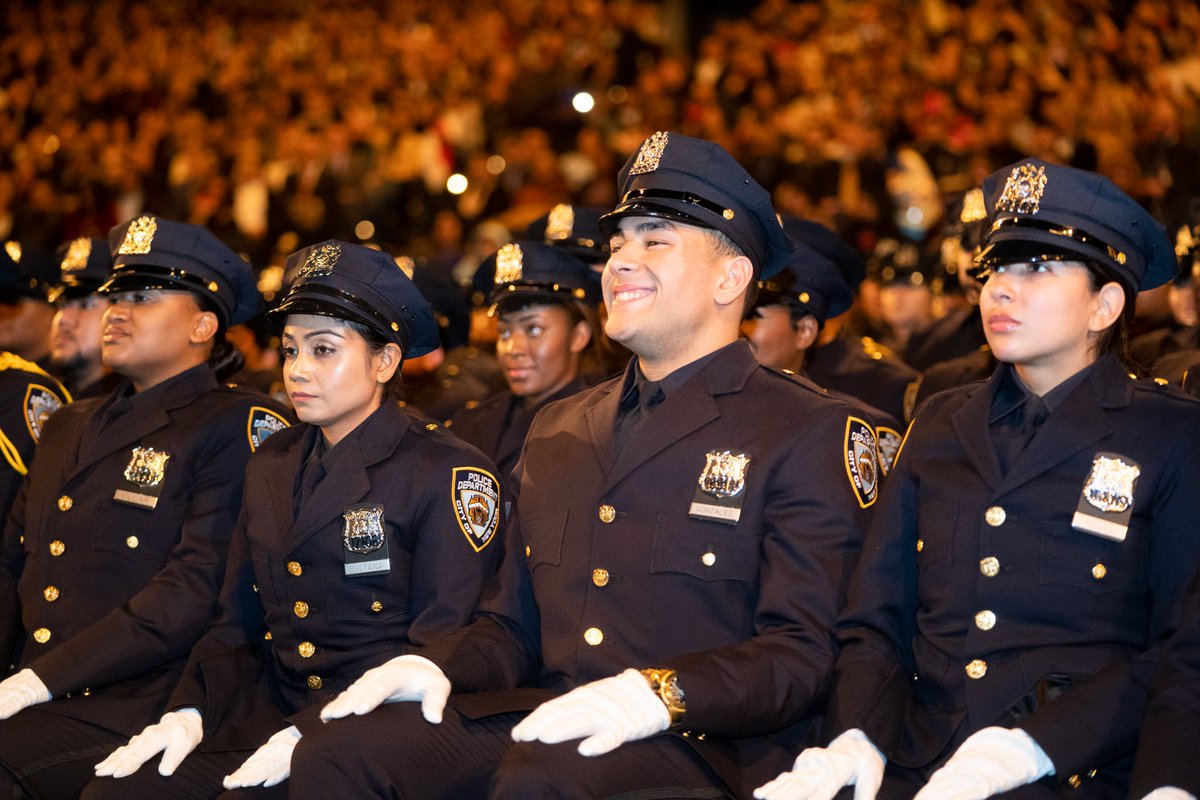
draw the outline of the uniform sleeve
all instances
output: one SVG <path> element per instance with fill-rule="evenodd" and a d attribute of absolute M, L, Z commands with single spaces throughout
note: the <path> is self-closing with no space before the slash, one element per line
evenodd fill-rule
<path fill-rule="evenodd" d="M 765 506 L 759 574 L 759 596 L 755 611 L 755 635 L 737 645 L 681 655 L 660 666 L 675 669 L 688 706 L 684 724 L 692 730 L 731 738 L 773 732 L 819 710 L 826 696 L 835 658 L 833 624 L 845 597 L 845 586 L 860 550 L 867 513 L 854 489 L 846 469 L 845 435 L 848 429 L 846 409 L 840 405 L 821 415 L 796 438 L 783 463 L 773 472 Z"/>
<path fill-rule="evenodd" d="M 242 495 L 243 477 L 249 451 L 243 426 L 244 408 L 233 423 L 213 427 L 195 462 L 187 511 L 176 544 L 163 568 L 129 600 L 53 650 L 29 664 L 54 695 L 86 686 L 102 685 L 136 675 L 188 654 L 214 613 L 230 541 Z"/>
<path fill-rule="evenodd" d="M 25 552 L 21 539 L 23 524 L 26 489 L 22 486 L 14 502 L 4 529 L 0 554 L 0 674 L 7 674 L 13 664 L 17 663 L 20 655 L 13 650 L 20 639 L 22 631 L 18 585 L 25 561 Z"/>

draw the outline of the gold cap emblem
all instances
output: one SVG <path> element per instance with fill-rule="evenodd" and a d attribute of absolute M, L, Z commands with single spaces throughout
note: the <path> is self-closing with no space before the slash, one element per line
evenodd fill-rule
<path fill-rule="evenodd" d="M 706 463 L 698 482 L 702 491 L 719 498 L 732 498 L 744 490 L 746 470 L 750 461 L 750 456 L 745 454 L 734 454 L 729 451 L 710 451 L 706 456 Z"/>
<path fill-rule="evenodd" d="M 90 239 L 86 237 L 75 238 L 69 245 L 68 249 L 61 263 L 60 268 L 63 272 L 72 272 L 84 269 L 90 256 L 92 243 Z"/>
<path fill-rule="evenodd" d="M 10 240 L 5 242 L 5 250 L 8 255 L 14 262 L 19 263 L 21 258 L 22 252 L 21 246 L 18 242 Z"/>
<path fill-rule="evenodd" d="M 1088 503 L 1101 511 L 1109 513 L 1118 513 L 1126 511 L 1132 504 L 1135 483 L 1140 474 L 1140 468 L 1134 464 L 1129 464 L 1119 458 L 1097 455 L 1094 460 L 1091 473 L 1085 485 L 1083 494 Z"/>
<path fill-rule="evenodd" d="M 504 244 L 496 253 L 496 267 L 494 281 L 495 285 L 513 283 L 522 279 L 523 275 L 523 253 L 521 247 L 515 243 Z"/>
<path fill-rule="evenodd" d="M 156 220 L 153 216 L 143 215 L 130 223 L 123 241 L 118 250 L 118 255 L 135 254 L 146 254 L 150 252 L 153 238 L 157 228 Z"/>
<path fill-rule="evenodd" d="M 324 244 L 311 250 L 304 264 L 298 272 L 295 279 L 299 280 L 326 276 L 331 274 L 341 255 L 341 247 L 337 244 Z"/>
<path fill-rule="evenodd" d="M 634 164 L 630 169 L 629 175 L 638 175 L 652 172 L 658 169 L 660 160 L 668 143 L 668 132 L 659 131 L 645 140 L 640 149 Z"/>
<path fill-rule="evenodd" d="M 979 221 L 985 219 L 987 214 L 982 189 L 976 188 L 967 192 L 963 198 L 963 204 L 960 216 L 960 222 L 965 224 Z"/>
<path fill-rule="evenodd" d="M 1026 163 L 1014 167 L 1007 180 L 997 204 L 999 210 L 1033 215 L 1037 214 L 1047 181 L 1044 167 Z"/>
<path fill-rule="evenodd" d="M 574 210 L 570 204 L 558 204 L 550 211 L 545 234 L 545 240 L 566 240 L 572 235 L 574 224 Z"/>

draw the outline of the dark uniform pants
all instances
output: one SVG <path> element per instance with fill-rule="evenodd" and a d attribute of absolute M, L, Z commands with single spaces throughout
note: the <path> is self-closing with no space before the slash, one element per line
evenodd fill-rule
<path fill-rule="evenodd" d="M 224 776 L 236 770 L 255 750 L 208 752 L 192 751 L 171 777 L 160 776 L 157 769 L 162 755 L 155 755 L 134 774 L 121 779 L 95 778 L 82 793 L 79 800 L 126 800 L 130 798 L 156 798 L 177 800 L 286 800 L 288 793 L 288 780 L 270 788 L 256 787 L 226 791 L 222 784 Z"/>
<path fill-rule="evenodd" d="M 78 797 L 80 791 L 93 775 L 93 767 L 118 747 L 126 743 L 128 737 L 88 722 L 77 720 L 34 706 L 0 722 L 0 800 L 31 798 L 38 800 L 67 800 Z"/>
<path fill-rule="evenodd" d="M 382 706 L 369 714 L 333 721 L 303 736 L 293 755 L 289 797 L 295 800 L 341 797 L 398 799 L 468 798 L 608 798 L 669 800 L 675 798 L 724 798 L 729 796 L 701 758 L 683 741 L 671 735 L 625 744 L 609 754 L 588 758 L 577 754 L 578 740 L 555 745 L 512 742 L 511 730 L 525 713 L 503 714 L 470 721 L 448 706 L 442 723 L 433 726 L 422 719 L 418 703 L 404 702 Z"/>

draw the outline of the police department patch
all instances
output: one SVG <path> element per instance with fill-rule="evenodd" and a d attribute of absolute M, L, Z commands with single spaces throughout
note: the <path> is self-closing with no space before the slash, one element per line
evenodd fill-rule
<path fill-rule="evenodd" d="M 879 476 L 877 441 L 876 435 L 870 425 L 864 421 L 855 417 L 848 417 L 844 442 L 844 450 L 847 473 L 860 506 L 866 508 L 873 504 L 877 496 Z"/>
<path fill-rule="evenodd" d="M 284 417 L 277 413 L 261 406 L 253 406 L 250 410 L 247 425 L 247 436 L 252 454 L 273 434 L 291 426 Z"/>
<path fill-rule="evenodd" d="M 490 543 L 498 527 L 499 517 L 499 484 L 491 473 L 477 467 L 457 467 L 452 470 L 452 500 L 460 528 L 475 551 L 479 552 Z"/>
<path fill-rule="evenodd" d="M 31 437 L 36 444 L 39 440 L 44 425 L 48 418 L 63 405 L 63 401 L 57 394 L 47 387 L 36 384 L 30 384 L 27 388 L 23 406 L 23 410 L 28 429 Z"/>
<path fill-rule="evenodd" d="M 887 476 L 892 468 L 902 440 L 901 434 L 896 430 L 883 426 L 877 427 L 879 464 L 883 477 Z"/>

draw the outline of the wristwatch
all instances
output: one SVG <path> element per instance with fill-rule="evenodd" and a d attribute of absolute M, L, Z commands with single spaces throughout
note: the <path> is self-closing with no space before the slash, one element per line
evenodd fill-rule
<path fill-rule="evenodd" d="M 676 670 L 651 668 L 640 670 L 641 674 L 647 679 L 651 690 L 656 694 L 663 703 L 668 711 L 671 726 L 680 725 L 686 712 L 686 704 L 684 692 L 679 685 Z"/>

